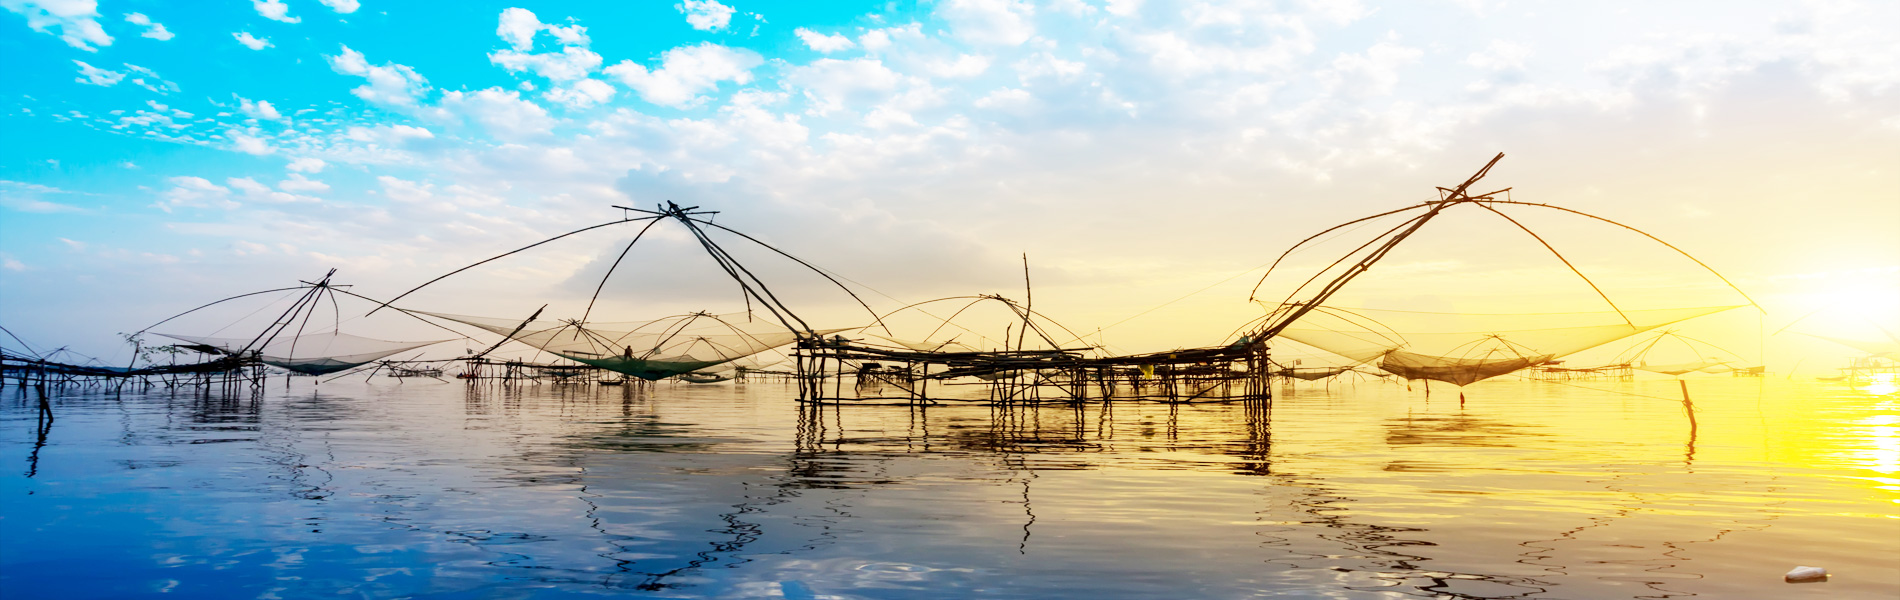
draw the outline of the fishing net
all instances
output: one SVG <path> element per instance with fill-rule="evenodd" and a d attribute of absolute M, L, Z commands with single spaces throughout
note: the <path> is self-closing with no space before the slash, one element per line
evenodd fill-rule
<path fill-rule="evenodd" d="M 953 340 L 937 342 L 929 341 L 914 341 L 872 334 L 873 336 L 886 340 L 917 352 L 944 352 L 948 353 L 977 352 L 976 349 Z"/>
<path fill-rule="evenodd" d="M 1274 372 L 1274 375 L 1309 381 L 1319 380 L 1337 376 L 1354 369 L 1352 365 L 1333 367 L 1313 367 L 1307 368 L 1293 367 Z"/>
<path fill-rule="evenodd" d="M 1795 333 L 1828 341 L 1844 346 L 1862 351 L 1877 357 L 1900 357 L 1900 337 L 1886 341 L 1872 341 L 1825 336 L 1797 331 Z"/>
<path fill-rule="evenodd" d="M 1410 379 L 1437 380 L 1461 386 L 1542 364 L 1616 340 L 1687 319 L 1735 308 L 1723 306 L 1656 310 L 1523 314 L 1440 313 L 1367 309 L 1342 310 L 1323 307 L 1305 314 L 1295 325 L 1280 332 L 1279 336 L 1337 354 L 1359 363 L 1371 363 L 1388 372 Z M 1262 303 L 1271 311 L 1281 305 Z"/>
<path fill-rule="evenodd" d="M 657 380 L 720 365 L 796 341 L 798 334 L 782 326 L 742 314 L 718 315 L 699 313 L 647 321 L 581 323 L 576 321 L 527 323 L 517 320 L 411 311 L 479 327 L 533 347 L 575 361 L 646 380 Z M 823 336 L 846 329 L 834 329 L 815 332 Z"/>
<path fill-rule="evenodd" d="M 343 371 L 375 361 L 396 353 L 446 341 L 402 342 L 381 340 L 334 332 L 275 337 L 258 347 L 249 347 L 255 340 L 251 338 L 223 338 L 157 333 L 162 336 L 216 349 L 228 355 L 250 350 L 256 351 L 261 362 L 295 372 L 312 375 L 321 375 Z"/>
<path fill-rule="evenodd" d="M 1731 361 L 1714 359 L 1664 364 L 1644 364 L 1632 365 L 1635 369 L 1669 375 L 1680 375 L 1695 372 L 1716 373 L 1729 371 L 1734 369 L 1728 366 Z"/>
<path fill-rule="evenodd" d="M 1695 372 L 1720 373 L 1737 370 L 1736 364 L 1744 360 L 1741 356 L 1713 344 L 1685 336 L 1672 329 L 1663 331 L 1646 340 L 1639 341 L 1630 348 L 1617 356 L 1616 362 L 1640 370 L 1674 376 Z M 1729 358 L 1720 357 L 1716 354 L 1726 354 Z"/>

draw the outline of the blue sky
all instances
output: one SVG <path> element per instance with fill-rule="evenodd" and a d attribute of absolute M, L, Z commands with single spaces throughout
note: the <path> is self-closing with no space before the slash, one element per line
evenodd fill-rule
<path fill-rule="evenodd" d="M 1846 295 L 1891 293 L 1899 276 L 1900 42 L 1890 30 L 1900 17 L 1889 3 L 1215 2 L 949 0 L 923 3 L 557 2 L 440 3 L 333 0 L 196 2 L 0 0 L 0 53 L 7 65 L 0 118 L 0 323 L 46 342 L 94 344 L 210 298 L 280 285 L 334 268 L 366 294 L 385 296 L 510 247 L 619 215 L 607 205 L 677 200 L 725 211 L 721 218 L 875 288 L 880 303 L 1017 289 L 1024 252 L 1039 272 L 1038 298 L 1084 328 L 1113 322 L 1263 264 L 1296 239 L 1333 223 L 1424 199 L 1502 150 L 1512 154 L 1493 176 L 1527 196 L 1624 219 L 1693 249 L 1792 313 Z M 610 235 L 558 246 L 456 280 L 416 307 L 507 315 L 548 302 L 580 305 L 624 238 Z M 1464 305 L 1529 281 L 1533 252 L 1495 252 L 1481 227 L 1422 249 L 1361 290 L 1360 302 Z M 1243 278 L 1116 333 L 1134 349 L 1204 343 L 1250 315 Z M 1596 263 L 1661 304 L 1727 300 L 1656 255 L 1579 228 L 1575 244 L 1600 250 Z M 652 269 L 609 287 L 608 307 L 634 318 L 737 301 L 719 280 Z M 683 236 L 662 231 L 639 255 L 649 263 L 696 264 Z M 1424 280 L 1456 287 L 1422 292 Z"/>

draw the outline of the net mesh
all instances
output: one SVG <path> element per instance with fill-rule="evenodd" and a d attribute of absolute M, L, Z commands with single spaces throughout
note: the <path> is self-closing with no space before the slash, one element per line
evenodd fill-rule
<path fill-rule="evenodd" d="M 567 359 L 646 380 L 655 380 L 709 368 L 795 342 L 798 334 L 778 324 L 740 314 L 718 315 L 699 313 L 647 321 L 582 323 L 573 321 L 523 324 L 518 320 L 413 311 L 475 326 Z M 845 329 L 834 329 L 815 332 L 825 336 Z"/>
<path fill-rule="evenodd" d="M 1826 336 L 1796 331 L 1796 333 L 1828 341 L 1844 346 L 1862 351 L 1874 356 L 1887 357 L 1900 357 L 1900 339 L 1885 341 L 1873 341 Z"/>
<path fill-rule="evenodd" d="M 1444 313 L 1366 309 L 1346 310 L 1323 308 L 1308 313 L 1279 336 L 1343 356 L 1358 363 L 1373 363 L 1383 370 L 1410 379 L 1437 380 L 1461 386 L 1541 364 L 1626 337 L 1691 318 L 1737 307 L 1722 306 L 1655 310 L 1520 314 Z M 1277 304 L 1262 303 L 1270 310 L 1281 307 Z"/>
<path fill-rule="evenodd" d="M 1311 367 L 1305 368 L 1297 367 L 1287 368 L 1273 373 L 1276 375 L 1308 381 L 1314 381 L 1337 376 L 1352 370 L 1353 366 L 1324 367 Z"/>
<path fill-rule="evenodd" d="M 257 351 L 259 360 L 266 364 L 309 375 L 321 375 L 343 371 L 375 361 L 396 353 L 446 341 L 402 342 L 381 340 L 334 332 L 286 336 L 276 336 L 260 347 L 248 349 Z M 163 336 L 195 344 L 213 347 L 227 353 L 235 353 L 246 350 L 254 338 L 225 338 L 156 333 Z"/>
<path fill-rule="evenodd" d="M 889 341 L 914 351 L 923 352 L 944 352 L 948 353 L 977 352 L 976 349 L 956 341 L 915 341 L 872 334 L 875 337 Z"/>
<path fill-rule="evenodd" d="M 1670 375 L 1680 375 L 1692 372 L 1699 372 L 1714 373 L 1732 370 L 1729 366 L 1730 360 L 1713 359 L 1664 364 L 1642 364 L 1632 365 L 1635 369 Z"/>

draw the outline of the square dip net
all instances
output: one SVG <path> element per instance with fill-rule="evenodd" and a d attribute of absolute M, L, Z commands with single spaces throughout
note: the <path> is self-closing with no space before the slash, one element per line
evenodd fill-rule
<path fill-rule="evenodd" d="M 1277 335 L 1412 380 L 1434 380 L 1462 386 L 1558 360 L 1562 357 L 1684 320 L 1739 307 L 1721 306 L 1648 310 L 1522 314 L 1448 313 L 1319 307 Z M 1262 303 L 1271 312 L 1284 305 Z"/>

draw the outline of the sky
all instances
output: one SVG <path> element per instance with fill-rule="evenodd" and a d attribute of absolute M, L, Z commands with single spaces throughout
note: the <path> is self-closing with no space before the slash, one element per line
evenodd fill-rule
<path fill-rule="evenodd" d="M 621 218 L 620 206 L 688 205 L 838 275 L 880 312 L 936 297 L 996 293 L 1022 299 L 1026 260 L 1037 310 L 1120 352 L 1215 344 L 1261 310 L 1246 300 L 1263 267 L 1298 240 L 1338 223 L 1431 199 L 1504 151 L 1482 188 L 1511 188 L 1511 199 L 1571 207 L 1637 227 L 1688 251 L 1736 283 L 1762 306 L 1711 318 L 1708 335 L 1768 363 L 1834 365 L 1846 351 L 1777 328 L 1877 339 L 1900 304 L 1900 5 L 1882 2 L 1220 2 L 952 0 L 916 3 L 589 2 L 302 0 L 201 2 L 0 0 L 0 324 L 39 347 L 68 346 L 98 356 L 124 355 L 115 337 L 216 298 L 310 281 L 331 269 L 358 293 L 386 299 L 459 267 L 560 233 Z M 1601 300 L 1535 241 L 1493 214 L 1449 214 L 1351 287 L 1342 304 L 1414 310 L 1604 310 Z M 578 314 L 635 229 L 615 225 L 469 271 L 405 298 L 407 308 L 483 315 Z M 1512 210 L 1628 308 L 1746 304 L 1695 263 L 1617 227 L 1527 207 Z M 622 321 L 745 309 L 735 289 L 677 226 L 651 230 L 605 287 L 597 312 Z M 727 243 L 804 313 L 834 326 L 862 325 L 863 309 L 820 278 L 734 237 Z M 1282 291 L 1368 234 L 1361 228 L 1291 258 L 1263 289 Z M 362 322 L 358 334 L 414 340 L 410 326 Z"/>

